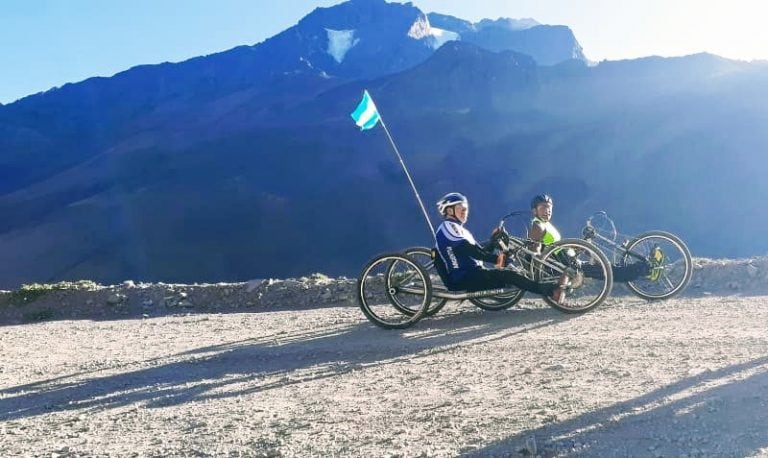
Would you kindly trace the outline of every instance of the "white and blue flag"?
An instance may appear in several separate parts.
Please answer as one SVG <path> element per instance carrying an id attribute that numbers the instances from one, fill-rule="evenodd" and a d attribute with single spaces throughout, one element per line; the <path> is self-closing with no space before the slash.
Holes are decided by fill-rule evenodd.
<path id="1" fill-rule="evenodd" d="M 380 119 L 380 116 L 373 100 L 370 96 L 367 90 L 365 90 L 361 101 L 355 110 L 351 115 L 357 125 L 363 130 L 367 130 L 376 126 Z"/>

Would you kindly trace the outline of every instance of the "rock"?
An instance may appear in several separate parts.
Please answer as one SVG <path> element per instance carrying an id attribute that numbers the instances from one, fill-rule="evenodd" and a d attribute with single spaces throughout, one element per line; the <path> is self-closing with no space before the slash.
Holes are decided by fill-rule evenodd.
<path id="1" fill-rule="evenodd" d="M 750 278 L 756 278 L 759 272 L 759 269 L 755 266 L 751 264 L 747 264 L 747 273 Z"/>
<path id="2" fill-rule="evenodd" d="M 256 280 L 251 280 L 247 282 L 246 283 L 246 291 L 250 293 L 260 286 L 265 282 L 265 280 L 259 279 L 254 279 Z"/>
<path id="3" fill-rule="evenodd" d="M 112 305 L 117 305 L 125 301 L 127 297 L 123 294 L 118 293 L 114 293 L 107 298 L 107 304 Z"/>
<path id="4" fill-rule="evenodd" d="M 133 288 L 136 286 L 134 281 L 132 280 L 127 280 L 123 282 L 123 286 L 127 288 Z"/>
<path id="5" fill-rule="evenodd" d="M 535 436 L 531 435 L 531 436 L 526 437 L 525 442 L 523 448 L 519 450 L 520 453 L 525 455 L 536 456 L 537 454 L 537 446 Z"/>

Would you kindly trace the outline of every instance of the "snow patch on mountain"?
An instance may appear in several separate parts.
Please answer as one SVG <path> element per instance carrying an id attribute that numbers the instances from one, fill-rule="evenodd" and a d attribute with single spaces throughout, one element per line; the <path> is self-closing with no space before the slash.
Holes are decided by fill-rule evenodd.
<path id="1" fill-rule="evenodd" d="M 461 37 L 458 33 L 434 27 L 431 27 L 431 35 L 434 40 L 432 44 L 433 48 L 436 49 L 442 46 L 445 42 L 451 41 L 460 40 Z"/>
<path id="2" fill-rule="evenodd" d="M 343 61 L 346 53 L 360 41 L 354 37 L 355 30 L 335 30 L 325 28 L 328 36 L 328 47 L 327 51 L 339 64 Z"/>

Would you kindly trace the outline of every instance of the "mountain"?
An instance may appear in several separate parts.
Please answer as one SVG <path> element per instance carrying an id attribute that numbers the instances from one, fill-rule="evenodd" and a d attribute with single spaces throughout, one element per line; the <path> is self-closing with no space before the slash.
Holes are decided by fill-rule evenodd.
<path id="1" fill-rule="evenodd" d="M 476 24 L 445 16 L 426 15 L 409 4 L 390 4 L 380 0 L 356 0 L 315 10 L 295 26 L 259 44 L 179 63 L 137 67 L 110 78 L 94 78 L 0 106 L 0 288 L 25 282 L 85 278 L 107 283 L 127 279 L 175 282 L 229 281 L 320 272 L 352 276 L 374 253 L 432 243 L 424 219 L 384 132 L 379 128 L 361 133 L 348 117 L 366 87 L 372 94 L 434 220 L 431 202 L 452 189 L 467 193 L 472 201 L 471 227 L 480 238 L 507 210 L 525 208 L 531 195 L 545 191 L 556 197 L 555 221 L 565 234 L 578 235 L 583 220 L 596 210 L 608 210 L 626 235 L 650 229 L 672 230 L 689 242 L 694 255 L 738 257 L 766 253 L 768 242 L 731 228 L 727 221 L 747 221 L 760 227 L 768 218 L 761 199 L 765 186 L 768 110 L 760 101 L 768 86 L 767 65 L 734 61 L 707 54 L 673 58 L 652 57 L 590 66 L 580 57 L 545 66 L 532 55 L 510 49 L 490 50 L 465 38 L 491 26 L 517 34 L 542 27 L 527 21 L 482 21 Z M 450 29 L 462 40 L 441 43 Z M 566 40 L 557 49 L 574 51 L 574 43 Z"/>
<path id="2" fill-rule="evenodd" d="M 552 65 L 571 60 L 587 60 L 579 43 L 571 30 L 565 26 L 541 25 L 532 19 L 520 20 L 505 18 L 494 20 L 485 19 L 477 23 L 472 23 L 450 16 L 432 13 L 428 17 L 431 25 L 435 28 L 446 30 L 453 34 L 450 38 L 475 44 L 488 50 L 495 51 L 510 50 L 530 55 L 539 65 Z"/>

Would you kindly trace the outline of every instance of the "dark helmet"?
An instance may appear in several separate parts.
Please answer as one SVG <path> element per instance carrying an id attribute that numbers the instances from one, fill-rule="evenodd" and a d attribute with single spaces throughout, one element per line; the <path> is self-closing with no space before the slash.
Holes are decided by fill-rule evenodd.
<path id="1" fill-rule="evenodd" d="M 531 209 L 535 209 L 538 205 L 544 203 L 548 203 L 553 206 L 553 201 L 551 197 L 549 195 L 545 194 L 539 194 L 541 195 L 537 195 L 532 199 L 531 204 Z"/>
<path id="2" fill-rule="evenodd" d="M 441 215 L 444 215 L 446 209 L 453 206 L 458 204 L 462 204 L 468 207 L 468 200 L 462 193 L 453 192 L 445 195 L 436 203 L 438 211 Z"/>

